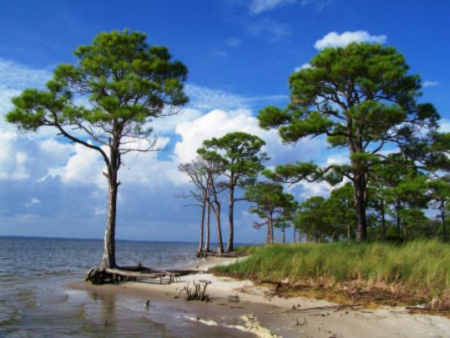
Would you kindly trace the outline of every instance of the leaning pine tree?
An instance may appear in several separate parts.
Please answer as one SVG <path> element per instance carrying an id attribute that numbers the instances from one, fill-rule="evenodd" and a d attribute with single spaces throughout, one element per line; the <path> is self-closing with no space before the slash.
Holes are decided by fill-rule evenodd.
<path id="1" fill-rule="evenodd" d="M 341 166 L 337 165 L 322 168 L 313 163 L 297 163 L 277 167 L 271 177 L 282 182 L 317 181 L 326 178 L 335 183 L 345 176 L 352 182 L 357 219 L 357 241 L 365 240 L 367 236 L 366 208 L 367 204 L 367 190 L 371 169 L 375 166 L 391 162 L 384 151 L 398 149 L 411 163 L 416 163 L 428 143 L 432 141 L 430 137 L 437 129 L 438 114 L 432 104 L 420 104 L 416 101 L 420 95 L 421 81 L 419 75 L 408 75 L 409 67 L 402 56 L 392 47 L 387 47 L 377 44 L 353 43 L 345 47 L 324 49 L 310 61 L 310 67 L 304 68 L 292 74 L 289 80 L 291 92 L 291 101 L 285 110 L 270 106 L 261 111 L 258 117 L 260 124 L 263 128 L 277 128 L 284 143 L 294 143 L 305 137 L 325 136 L 332 147 L 347 148 L 349 152 L 349 164 Z"/>
<path id="2" fill-rule="evenodd" d="M 7 114 L 7 121 L 16 124 L 20 130 L 35 131 L 44 126 L 54 127 L 59 135 L 95 151 L 103 158 L 106 169 L 105 176 L 108 182 L 109 192 L 107 206 L 107 221 L 104 240 L 104 251 L 100 267 L 102 269 L 116 267 L 115 250 L 116 207 L 119 184 L 118 174 L 122 163 L 123 155 L 131 151 L 145 152 L 156 149 L 157 137 L 152 136 L 148 123 L 155 118 L 179 112 L 177 108 L 185 104 L 188 100 L 183 90 L 183 85 L 188 71 L 181 62 L 173 61 L 166 47 L 150 46 L 146 43 L 146 34 L 125 30 L 122 32 L 114 31 L 97 35 L 91 45 L 81 46 L 73 52 L 78 60 L 76 64 L 64 64 L 57 67 L 52 80 L 47 83 L 47 90 L 26 89 L 20 96 L 13 99 L 14 109 Z M 87 97 L 89 103 L 85 105 L 77 104 Z"/>

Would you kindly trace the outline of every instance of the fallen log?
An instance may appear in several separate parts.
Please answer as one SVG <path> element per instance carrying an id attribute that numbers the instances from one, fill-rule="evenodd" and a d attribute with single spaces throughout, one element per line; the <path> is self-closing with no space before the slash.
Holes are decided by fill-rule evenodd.
<path id="1" fill-rule="evenodd" d="M 95 284 L 115 283 L 114 284 L 126 281 L 132 281 L 153 279 L 159 279 L 159 283 L 167 282 L 169 284 L 180 281 L 180 277 L 183 276 L 205 272 L 201 270 L 158 270 L 145 267 L 140 264 L 136 266 L 129 266 L 113 268 L 101 269 L 92 268 L 88 272 L 84 281 L 89 281 Z"/>

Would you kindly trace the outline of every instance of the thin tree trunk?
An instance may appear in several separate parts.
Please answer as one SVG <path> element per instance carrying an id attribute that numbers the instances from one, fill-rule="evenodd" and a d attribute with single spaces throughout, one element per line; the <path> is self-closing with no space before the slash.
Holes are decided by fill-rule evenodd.
<path id="1" fill-rule="evenodd" d="M 206 237 L 205 252 L 210 252 L 210 217 L 211 211 L 209 203 L 207 203 L 206 209 L 207 207 L 206 214 Z"/>
<path id="2" fill-rule="evenodd" d="M 293 243 L 296 243 L 296 228 L 297 227 L 293 226 Z"/>
<path id="3" fill-rule="evenodd" d="M 206 199 L 204 199 L 202 207 L 201 221 L 200 232 L 200 236 L 199 247 L 197 252 L 200 254 L 203 252 L 204 232 L 204 225 L 205 215 L 206 203 Z"/>
<path id="4" fill-rule="evenodd" d="M 267 245 L 274 244 L 273 235 L 273 222 L 272 217 L 269 217 L 267 224 L 267 230 L 268 228 L 267 237 Z"/>
<path id="5" fill-rule="evenodd" d="M 233 252 L 234 250 L 234 214 L 233 216 L 234 210 L 234 189 L 233 182 L 231 182 L 231 184 L 229 196 L 229 207 L 228 211 L 229 225 L 229 235 L 227 248 L 227 252 Z"/>
<path id="6" fill-rule="evenodd" d="M 104 238 L 104 249 L 100 269 L 114 268 L 116 267 L 115 252 L 115 235 L 116 215 L 117 197 L 119 184 L 116 179 L 118 173 L 115 173 L 112 178 L 109 179 L 109 188 L 107 210 L 107 221 Z"/>
<path id="7" fill-rule="evenodd" d="M 218 253 L 221 254 L 224 252 L 223 245 L 221 229 L 220 214 L 220 206 L 218 206 L 215 212 L 216 223 L 217 229 L 218 247 Z"/>
<path id="8" fill-rule="evenodd" d="M 286 228 L 282 227 L 282 243 L 285 244 L 285 229 Z"/>

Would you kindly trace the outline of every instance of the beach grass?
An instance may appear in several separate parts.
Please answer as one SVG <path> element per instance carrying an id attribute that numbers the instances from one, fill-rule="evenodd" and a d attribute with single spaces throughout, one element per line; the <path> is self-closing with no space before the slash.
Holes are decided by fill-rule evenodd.
<path id="1" fill-rule="evenodd" d="M 280 245 L 248 247 L 244 249 L 251 255 L 248 259 L 230 265 L 214 268 L 217 273 L 224 274 L 261 281 L 267 280 L 280 281 L 288 279 L 291 285 L 301 280 L 309 280 L 318 285 L 326 285 L 330 288 L 343 283 L 357 281 L 363 284 L 375 286 L 383 285 L 387 288 L 394 286 L 401 286 L 403 291 L 410 294 L 419 293 L 429 298 L 441 297 L 450 290 L 450 245 L 432 240 L 426 240 L 401 243 L 389 243 L 381 242 L 359 243 L 290 244 Z"/>

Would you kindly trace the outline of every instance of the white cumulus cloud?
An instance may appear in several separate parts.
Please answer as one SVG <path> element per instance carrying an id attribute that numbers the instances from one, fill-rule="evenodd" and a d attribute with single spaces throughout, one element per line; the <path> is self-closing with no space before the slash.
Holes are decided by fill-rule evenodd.
<path id="1" fill-rule="evenodd" d="M 230 111 L 220 110 L 214 110 L 198 118 L 191 121 L 180 123 L 176 129 L 176 133 L 180 135 L 182 139 L 175 144 L 174 155 L 177 161 L 181 163 L 188 162 L 197 156 L 197 149 L 201 147 L 203 141 L 215 137 L 221 137 L 230 132 L 239 131 L 257 135 L 265 141 L 266 145 L 263 150 L 268 153 L 272 160 L 268 165 L 272 163 L 284 163 L 299 160 L 310 160 L 314 157 L 318 157 L 325 148 L 325 142 L 319 138 L 313 139 L 306 138 L 301 140 L 294 146 L 283 145 L 276 130 L 271 130 L 267 131 L 260 128 L 257 119 L 250 110 L 244 109 Z"/>
<path id="2" fill-rule="evenodd" d="M 371 35 L 366 31 L 358 31 L 350 32 L 349 31 L 339 34 L 336 32 L 331 32 L 326 35 L 321 39 L 315 42 L 314 47 L 319 50 L 326 48 L 333 47 L 344 47 L 349 44 L 353 42 L 358 42 L 379 43 L 381 44 L 386 43 L 387 39 L 386 35 Z"/>

